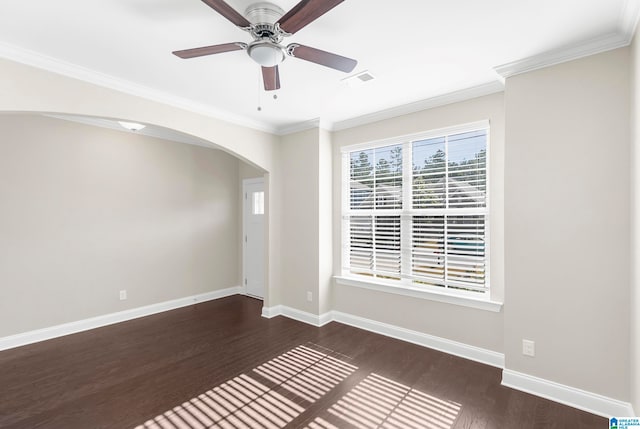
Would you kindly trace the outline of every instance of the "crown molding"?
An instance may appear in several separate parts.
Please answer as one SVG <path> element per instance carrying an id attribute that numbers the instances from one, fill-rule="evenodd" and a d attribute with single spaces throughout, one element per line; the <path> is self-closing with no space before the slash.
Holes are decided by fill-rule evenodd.
<path id="1" fill-rule="evenodd" d="M 498 80 L 477 86 L 457 91 L 380 111 L 341 121 L 332 122 L 318 118 L 278 128 L 276 134 L 281 136 L 303 131 L 314 128 L 321 128 L 330 131 L 338 131 L 409 114 L 432 108 L 467 100 L 504 91 L 504 84 Z"/>
<path id="2" fill-rule="evenodd" d="M 278 128 L 275 133 L 278 135 L 282 136 L 304 131 L 311 129 L 318 128 L 322 127 L 323 123 L 319 118 L 315 118 L 310 120 L 283 126 Z"/>
<path id="3" fill-rule="evenodd" d="M 275 133 L 277 128 L 263 123 L 249 120 L 243 117 L 230 114 L 202 103 L 198 103 L 193 101 L 109 75 L 84 67 L 3 42 L 0 42 L 0 57 L 23 64 L 82 81 L 163 104 L 237 125 L 269 133 Z"/>
<path id="4" fill-rule="evenodd" d="M 588 41 L 568 46 L 543 53 L 498 66 L 494 68 L 495 72 L 504 79 L 513 76 L 551 66 L 592 55 L 626 46 L 629 44 L 625 35 L 618 33 L 611 33 Z"/>
<path id="5" fill-rule="evenodd" d="M 434 97 L 395 107 L 349 119 L 326 124 L 326 129 L 333 131 L 338 131 L 347 129 L 413 113 L 471 99 L 504 91 L 504 84 L 498 80 Z"/>
<path id="6" fill-rule="evenodd" d="M 629 44 L 632 42 L 640 19 L 640 2 L 636 0 L 626 0 L 626 1 L 620 16 L 619 23 L 620 30 Z"/>
<path id="7" fill-rule="evenodd" d="M 640 19 L 640 2 L 636 0 L 626 0 L 621 12 L 618 22 L 618 31 L 585 41 L 546 52 L 494 67 L 497 74 L 503 79 L 516 75 L 588 56 L 627 46 L 632 42 Z"/>

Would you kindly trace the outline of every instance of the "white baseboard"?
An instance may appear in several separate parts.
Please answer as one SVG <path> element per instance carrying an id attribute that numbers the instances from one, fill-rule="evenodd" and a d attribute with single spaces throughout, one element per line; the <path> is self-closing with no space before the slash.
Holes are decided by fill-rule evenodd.
<path id="1" fill-rule="evenodd" d="M 182 298 L 127 310 L 54 326 L 0 338 L 0 351 L 55 338 L 79 332 L 97 328 L 121 322 L 203 302 L 238 294 L 242 291 L 241 287 L 237 286 Z"/>
<path id="2" fill-rule="evenodd" d="M 319 315 L 314 314 L 302 311 L 286 306 L 282 306 L 282 315 L 290 318 L 296 320 L 310 324 L 317 327 L 320 327 L 332 321 L 331 312 L 326 313 Z"/>
<path id="3" fill-rule="evenodd" d="M 504 354 L 480 348 L 419 332 L 337 311 L 332 311 L 319 315 L 309 313 L 285 306 L 278 305 L 271 307 L 262 307 L 262 317 L 270 318 L 280 315 L 318 327 L 323 326 L 332 321 L 338 322 L 383 335 L 434 349 L 447 353 L 483 363 L 491 366 L 504 368 Z"/>
<path id="4" fill-rule="evenodd" d="M 408 329 L 336 311 L 333 311 L 333 320 L 345 324 L 369 331 L 415 344 L 434 349 L 447 353 L 492 366 L 500 368 L 504 368 L 504 354 L 477 347 Z"/>
<path id="5" fill-rule="evenodd" d="M 333 312 L 334 311 L 330 311 L 325 313 L 318 316 L 318 326 L 323 326 L 333 321 L 334 321 Z"/>
<path id="6" fill-rule="evenodd" d="M 621 401 L 554 382 L 529 375 L 506 369 L 503 369 L 502 385 L 508 387 L 528 393 L 598 415 L 608 418 L 613 417 L 622 417 L 635 416 L 634 411 L 630 403 Z"/>
<path id="7" fill-rule="evenodd" d="M 262 312 L 262 316 L 266 318 L 270 318 L 281 315 L 289 318 L 315 326 L 320 327 L 332 321 L 332 312 L 328 312 L 320 315 L 317 315 L 282 305 L 278 305 L 271 307 L 263 307 Z"/>
<path id="8" fill-rule="evenodd" d="M 269 318 L 269 319 L 279 315 L 282 315 L 282 306 L 280 305 L 275 305 L 277 306 L 269 307 L 262 307 L 262 314 L 261 312 L 262 317 Z"/>

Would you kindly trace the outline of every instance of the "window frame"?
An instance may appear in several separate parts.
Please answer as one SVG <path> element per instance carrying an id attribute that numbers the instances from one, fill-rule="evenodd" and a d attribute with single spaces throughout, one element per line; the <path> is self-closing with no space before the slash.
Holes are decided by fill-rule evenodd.
<path id="1" fill-rule="evenodd" d="M 491 168 L 490 161 L 491 147 L 490 122 L 485 120 L 369 142 L 341 146 L 341 275 L 336 277 L 338 283 L 429 299 L 496 311 L 500 308 L 499 304 L 490 301 L 491 289 L 490 249 L 491 237 Z M 453 208 L 437 209 L 413 209 L 413 175 L 412 154 L 412 146 L 414 142 L 481 130 L 486 132 L 486 177 L 485 206 L 480 209 Z M 443 215 L 446 223 L 446 215 L 467 214 L 482 214 L 484 218 L 485 283 L 482 291 L 467 291 L 446 286 L 415 285 L 412 278 L 405 275 L 411 271 L 411 253 L 412 217 L 422 215 Z M 402 171 L 402 209 L 366 210 L 351 210 L 350 199 L 350 152 L 379 148 L 393 145 L 403 146 Z M 350 216 L 366 215 L 401 215 L 401 278 L 397 280 L 388 280 L 350 273 L 350 224 L 349 220 Z"/>

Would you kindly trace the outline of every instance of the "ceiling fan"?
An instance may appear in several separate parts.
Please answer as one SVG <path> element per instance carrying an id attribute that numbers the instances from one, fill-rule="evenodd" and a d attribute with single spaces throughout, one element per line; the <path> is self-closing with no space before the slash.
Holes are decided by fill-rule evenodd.
<path id="1" fill-rule="evenodd" d="M 348 73 L 355 68 L 357 61 L 352 59 L 318 49 L 296 43 L 292 43 L 286 46 L 280 44 L 284 38 L 292 35 L 324 14 L 345 0 L 302 0 L 285 15 L 283 10 L 276 5 L 264 2 L 254 4 L 248 7 L 244 17 L 223 0 L 201 0 L 206 4 L 241 29 L 250 33 L 254 40 L 250 43 L 236 42 L 215 45 L 183 50 L 173 52 L 176 56 L 185 59 L 239 50 L 246 50 L 249 56 L 256 62 L 262 66 L 262 72 L 264 87 L 267 91 L 280 89 L 280 82 L 278 65 L 288 56 L 308 61 Z"/>

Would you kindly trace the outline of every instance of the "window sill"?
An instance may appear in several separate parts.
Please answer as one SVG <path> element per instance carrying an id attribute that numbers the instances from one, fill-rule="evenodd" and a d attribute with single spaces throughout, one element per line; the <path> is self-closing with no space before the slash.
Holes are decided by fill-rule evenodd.
<path id="1" fill-rule="evenodd" d="M 458 295 L 449 294 L 436 291 L 400 286 L 389 284 L 382 281 L 370 281 L 352 277 L 338 276 L 333 276 L 338 284 L 351 286 L 412 297 L 440 302 L 494 312 L 500 312 L 503 306 L 502 302 L 491 301 L 487 299 Z"/>

